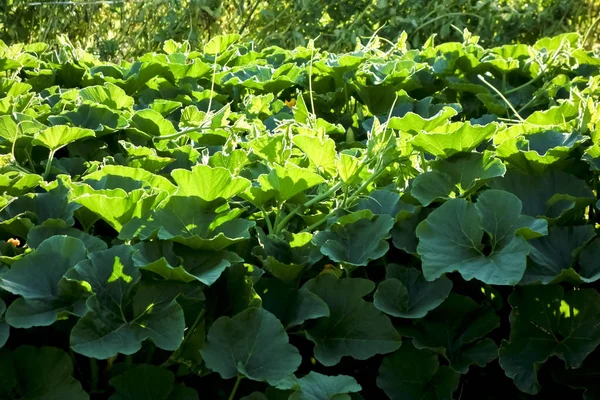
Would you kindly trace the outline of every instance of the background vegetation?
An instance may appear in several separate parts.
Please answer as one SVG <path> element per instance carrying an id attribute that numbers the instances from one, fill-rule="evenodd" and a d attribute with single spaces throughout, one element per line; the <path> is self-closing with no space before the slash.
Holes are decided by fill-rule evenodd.
<path id="1" fill-rule="evenodd" d="M 597 43 L 600 30 L 596 24 L 600 11 L 598 0 L 380 0 L 291 0 L 271 1 L 249 0 L 181 0 L 120 1 L 81 0 L 69 1 L 0 0 L 0 39 L 7 43 L 53 42 L 58 34 L 67 33 L 72 42 L 106 58 L 134 57 L 143 53 L 160 49 L 165 39 L 188 40 L 193 46 L 221 33 L 240 33 L 260 47 L 275 45 L 290 48 L 306 44 L 309 39 L 319 37 L 316 44 L 323 49 L 334 52 L 352 49 L 361 38 L 369 38 L 376 32 L 379 36 L 394 41 L 403 30 L 410 33 L 409 42 L 414 48 L 422 45 L 431 34 L 437 34 L 437 41 L 462 41 L 461 31 L 466 28 L 480 37 L 483 45 L 496 45 L 515 42 L 532 43 L 539 38 L 577 30 L 586 36 L 586 45 Z"/>

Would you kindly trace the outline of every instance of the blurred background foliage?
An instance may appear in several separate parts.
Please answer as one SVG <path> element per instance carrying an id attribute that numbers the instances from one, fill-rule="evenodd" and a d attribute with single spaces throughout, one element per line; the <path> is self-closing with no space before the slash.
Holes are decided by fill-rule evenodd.
<path id="1" fill-rule="evenodd" d="M 260 47 L 276 45 L 288 48 L 304 45 L 312 38 L 318 38 L 315 44 L 322 49 L 334 52 L 352 50 L 360 40 L 365 41 L 375 33 L 394 42 L 402 31 L 408 31 L 410 46 L 421 46 L 431 34 L 436 34 L 436 42 L 462 40 L 462 29 L 467 28 L 480 38 L 480 44 L 497 45 L 516 42 L 531 43 L 543 36 L 550 36 L 569 31 L 577 31 L 586 36 L 587 44 L 591 46 L 599 42 L 600 0 L 285 0 L 271 1 L 249 0 L 107 0 L 0 0 L 0 39 L 7 43 L 53 42 L 59 34 L 67 34 L 72 43 L 87 49 L 105 59 L 131 58 L 143 53 L 160 49 L 164 40 L 188 41 L 195 46 L 220 33 L 240 33 Z"/>

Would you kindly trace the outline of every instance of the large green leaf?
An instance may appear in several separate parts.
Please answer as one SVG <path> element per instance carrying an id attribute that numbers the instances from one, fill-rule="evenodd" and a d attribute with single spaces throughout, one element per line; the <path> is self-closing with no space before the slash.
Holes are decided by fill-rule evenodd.
<path id="1" fill-rule="evenodd" d="M 380 283 L 374 296 L 373 304 L 380 310 L 392 316 L 403 318 L 422 318 L 430 311 L 434 309 L 442 303 L 448 296 L 453 286 L 451 281 L 447 278 L 443 276 L 432 282 L 427 282 L 419 270 L 412 268 L 407 268 L 393 263 L 386 266 L 386 279 Z"/>
<path id="2" fill-rule="evenodd" d="M 82 100 L 94 103 L 102 104 L 114 110 L 128 109 L 132 107 L 134 103 L 134 99 L 126 94 L 124 90 L 114 84 L 106 82 L 103 86 L 89 86 L 81 89 L 78 94 Z"/>
<path id="3" fill-rule="evenodd" d="M 37 249 L 13 264 L 10 270 L 0 276 L 0 287 L 20 297 L 11 303 L 6 314 L 6 320 L 12 326 L 18 328 L 29 328 L 35 326 L 47 326 L 53 324 L 60 317 L 70 313 L 80 316 L 85 313 L 85 298 L 86 290 L 78 284 L 64 279 L 64 275 L 77 263 L 86 259 L 87 253 L 84 243 L 74 237 L 60 236 L 53 236 L 40 244 Z"/>
<path id="4" fill-rule="evenodd" d="M 206 165 L 197 165 L 190 171 L 179 169 L 172 171 L 171 175 L 179 187 L 177 195 L 196 196 L 207 202 L 213 201 L 217 199 L 222 199 L 227 200 L 244 191 L 250 186 L 250 181 L 241 177 L 234 177 L 227 169 L 218 167 L 214 168 Z"/>
<path id="5" fill-rule="evenodd" d="M 579 273 L 581 279 L 585 282 L 594 282 L 600 279 L 600 238 L 596 238 L 582 249 L 579 256 L 579 262 L 580 266 Z"/>
<path id="6" fill-rule="evenodd" d="M 336 158 L 335 143 L 330 137 L 323 140 L 317 137 L 313 137 L 306 135 L 294 135 L 293 140 L 294 144 L 303 151 L 313 167 L 316 168 L 317 172 L 324 172 L 329 175 L 332 176 L 336 174 Z"/>
<path id="7" fill-rule="evenodd" d="M 216 320 L 209 330 L 207 341 L 201 351 L 206 366 L 212 370 L 219 373 L 223 379 L 230 379 L 240 374 L 253 380 L 262 381 L 277 381 L 292 375 L 300 365 L 301 359 L 297 349 L 288 342 L 288 337 L 283 326 L 275 316 L 262 308 L 250 308 L 232 317 L 222 317 Z"/>
<path id="8" fill-rule="evenodd" d="M 324 182 L 323 178 L 305 168 L 302 168 L 288 162 L 285 167 L 279 165 L 275 165 L 272 171 L 268 174 L 259 176 L 258 181 L 264 191 L 273 190 L 277 193 L 277 197 L 280 202 L 284 202 L 303 192 L 312 187 Z"/>
<path id="9" fill-rule="evenodd" d="M 362 388 L 353 377 L 342 375 L 328 376 L 313 371 L 298 380 L 299 389 L 289 397 L 289 400 L 350 400 L 349 393 L 355 393 L 360 392 Z"/>
<path id="10" fill-rule="evenodd" d="M 313 241 L 320 249 L 321 253 L 336 262 L 340 262 L 352 266 L 366 266 L 370 261 L 375 260 L 385 255 L 389 248 L 387 240 L 391 236 L 389 232 L 394 224 L 393 218 L 386 214 L 374 216 L 370 212 L 364 213 L 359 212 L 340 218 L 325 231 L 321 231 L 314 236 Z"/>
<path id="11" fill-rule="evenodd" d="M 272 235 L 267 235 L 260 228 L 256 227 L 257 238 L 260 245 L 254 248 L 252 252 L 262 263 L 264 269 L 276 277 L 284 281 L 294 281 L 307 268 L 318 262 L 323 257 L 319 248 L 312 243 L 313 235 L 307 232 L 295 234 L 287 232 L 282 233 L 285 239 Z"/>
<path id="12" fill-rule="evenodd" d="M 477 279 L 489 284 L 514 285 L 519 282 L 525 272 L 527 256 L 530 251 L 529 245 L 523 236 L 534 237 L 546 233 L 547 225 L 545 221 L 521 215 L 521 202 L 517 197 L 507 192 L 496 190 L 488 190 L 480 195 L 475 205 L 462 199 L 453 199 L 448 201 L 429 215 L 426 220 L 419 224 L 416 231 L 420 241 L 416 251 L 422 256 L 424 277 L 428 280 L 433 280 L 448 272 L 458 271 L 466 280 Z M 489 237 L 489 245 L 483 242 L 485 233 Z"/>
<path id="13" fill-rule="evenodd" d="M 377 384 L 391 400 L 452 400 L 454 391 L 458 388 L 460 375 L 446 366 L 440 366 L 437 355 L 429 350 L 417 349 L 410 343 L 404 343 L 400 349 L 393 353 L 384 357 L 380 367 L 377 379 Z"/>
<path id="14" fill-rule="evenodd" d="M 413 324 L 405 323 L 397 329 L 404 336 L 414 337 L 413 343 L 417 349 L 428 348 L 444 356 L 453 370 L 462 374 L 466 374 L 472 364 L 483 367 L 498 356 L 498 349 L 493 340 L 484 336 L 500 326 L 500 320 L 496 313 L 488 307 L 478 305 L 475 301 L 468 297 L 455 294 L 451 295 L 437 308 Z"/>
<path id="15" fill-rule="evenodd" d="M 150 242 L 142 242 L 136 245 L 133 257 L 134 264 L 138 267 L 155 273 L 168 280 L 187 282 L 197 280 L 208 286 L 212 285 L 221 275 L 225 269 L 235 263 L 244 261 L 234 253 L 223 251 L 211 251 L 191 250 L 183 246 L 175 245 L 171 242 L 152 241 Z"/>
<path id="16" fill-rule="evenodd" d="M 103 250 L 107 248 L 107 244 L 103 240 L 96 236 L 93 236 L 75 228 L 63 226 L 63 222 L 54 220 L 35 227 L 30 230 L 27 236 L 27 246 L 34 249 L 39 247 L 41 243 L 48 239 L 58 235 L 72 237 L 82 241 L 87 251 L 92 252 Z"/>
<path id="17" fill-rule="evenodd" d="M 564 289 L 556 284 L 548 286 L 535 286 L 517 287 L 508 299 L 513 309 L 510 316 L 511 330 L 509 341 L 503 341 L 500 351 L 500 364 L 508 377 L 512 378 L 519 389 L 526 393 L 535 394 L 542 388 L 537 379 L 537 374 L 541 366 L 548 358 L 555 356 L 564 361 L 567 368 L 579 368 L 586 358 L 600 343 L 600 294 L 594 289 L 584 289 L 574 290 L 564 293 Z"/>
<path id="18" fill-rule="evenodd" d="M 552 218 L 558 218 L 572 210 L 578 211 L 596 201 L 594 194 L 585 182 L 563 171 L 551 169 L 540 175 L 526 175 L 510 169 L 503 178 L 496 178 L 489 183 L 493 188 L 500 189 L 510 192 L 517 196 L 522 201 L 523 214 L 536 217 L 541 216 Z"/>
<path id="19" fill-rule="evenodd" d="M 488 181 L 493 178 L 504 176 L 506 169 L 505 165 L 498 159 L 494 158 L 492 152 L 487 151 L 483 153 L 462 153 L 446 159 L 435 161 L 431 164 L 433 169 L 447 175 L 451 178 L 451 182 L 456 186 L 461 194 L 472 192 Z"/>
<path id="20" fill-rule="evenodd" d="M 135 354 L 141 347 L 141 342 L 149 337 L 160 349 L 175 351 L 181 343 L 185 326 L 183 311 L 176 300 L 182 287 L 166 287 L 159 283 L 138 284 L 141 272 L 134 266 L 132 259 L 132 247 L 125 245 L 119 245 L 103 251 L 89 254 L 89 260 L 78 263 L 66 276 L 70 279 L 86 283 L 94 294 L 86 300 L 88 311 L 77 323 L 71 333 L 71 347 L 75 352 L 98 359 L 106 359 L 119 353 L 126 354 Z"/>
<path id="21" fill-rule="evenodd" d="M 36 133 L 33 140 L 32 144 L 43 146 L 54 152 L 63 147 L 77 140 L 95 136 L 94 130 L 84 129 L 76 127 L 70 127 L 63 125 L 51 127 Z"/>
<path id="22" fill-rule="evenodd" d="M 254 286 L 257 293 L 262 299 L 264 308 L 275 315 L 287 329 L 294 326 L 300 325 L 306 321 L 312 319 L 329 316 L 329 309 L 326 303 L 313 293 L 304 288 L 299 289 L 295 287 L 287 285 L 277 279 L 271 278 L 263 278 Z"/>
<path id="23" fill-rule="evenodd" d="M 497 124 L 489 124 L 484 126 L 467 123 L 463 123 L 457 128 L 452 125 L 445 125 L 429 132 L 422 132 L 415 136 L 411 143 L 416 149 L 429 153 L 439 158 L 447 158 L 455 154 L 462 152 L 468 152 L 474 149 L 484 141 L 491 138 L 497 129 Z"/>
<path id="24" fill-rule="evenodd" d="M 30 346 L 22 346 L 11 352 L 5 349 L 0 351 L 0 375 L 2 379 L 0 383 L 0 397 L 8 399 L 59 400 L 69 399 L 76 400 L 86 400 L 90 397 L 82 388 L 80 383 L 73 376 L 73 366 L 72 361 L 68 354 L 62 350 L 54 347 L 45 347 L 37 348 Z"/>
<path id="25" fill-rule="evenodd" d="M 255 222 L 236 218 L 241 210 L 225 210 L 217 212 L 210 208 L 206 208 L 201 199 L 193 196 L 170 196 L 162 208 L 152 211 L 146 219 L 134 218 L 125 225 L 119 234 L 119 239 L 128 240 L 137 237 L 143 240 L 154 238 L 162 240 L 172 240 L 195 249 L 199 249 L 219 251 L 235 243 L 245 240 L 250 237 L 249 229 L 254 226 Z"/>
<path id="26" fill-rule="evenodd" d="M 401 344 L 401 338 L 392 325 L 388 317 L 379 311 L 370 303 L 366 302 L 362 298 L 374 290 L 374 284 L 366 279 L 354 278 L 337 279 L 331 274 L 324 274 L 308 281 L 303 287 L 320 297 L 327 305 L 330 311 L 329 316 L 317 319 L 307 331 L 307 337 L 315 343 L 315 358 L 324 365 L 331 366 L 338 364 L 343 356 L 350 356 L 359 360 L 365 360 L 377 354 L 385 354 L 398 349 Z"/>
<path id="27" fill-rule="evenodd" d="M 579 276 L 575 270 L 576 258 L 578 251 L 589 241 L 596 236 L 593 225 L 578 225 L 580 226 L 558 227 L 554 227 L 550 228 L 548 236 L 541 237 L 530 241 L 531 249 L 528 266 L 520 284 L 533 284 L 531 283 L 543 284 L 556 283 L 563 280 L 569 280 L 579 283 Z"/>

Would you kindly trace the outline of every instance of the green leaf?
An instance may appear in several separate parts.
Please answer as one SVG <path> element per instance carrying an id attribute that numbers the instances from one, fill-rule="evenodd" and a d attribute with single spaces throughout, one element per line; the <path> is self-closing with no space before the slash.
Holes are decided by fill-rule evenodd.
<path id="1" fill-rule="evenodd" d="M 217 199 L 222 199 L 227 200 L 244 191 L 251 185 L 250 181 L 241 177 L 234 177 L 227 169 L 218 167 L 212 167 L 205 165 L 196 165 L 191 171 L 180 169 L 174 170 L 171 174 L 177 185 L 179 186 L 178 195 L 187 196 L 196 196 L 207 202 L 213 201 Z"/>
<path id="2" fill-rule="evenodd" d="M 53 236 L 40 244 L 38 248 L 13 264 L 8 272 L 4 273 L 0 279 L 0 288 L 19 296 L 9 307 L 6 314 L 6 321 L 12 326 L 18 328 L 29 328 L 35 326 L 47 326 L 56 322 L 59 317 L 74 314 L 80 316 L 85 313 L 85 294 L 86 290 L 76 283 L 68 281 L 62 277 L 76 264 L 86 258 L 87 252 L 83 242 L 75 238 L 64 236 Z"/>
<path id="3" fill-rule="evenodd" d="M 130 127 L 126 130 L 139 135 L 143 137 L 148 138 L 157 137 L 175 134 L 176 130 L 171 121 L 166 119 L 157 111 L 150 109 L 144 109 L 135 112 L 130 121 Z"/>
<path id="4" fill-rule="evenodd" d="M 404 343 L 400 349 L 393 353 L 384 357 L 380 367 L 377 379 L 377 384 L 391 400 L 452 400 L 459 383 L 460 375 L 446 366 L 440 366 L 437 355 L 429 350 L 417 349 L 410 343 Z"/>
<path id="5" fill-rule="evenodd" d="M 483 367 L 498 356 L 498 350 L 493 340 L 484 336 L 500 326 L 500 320 L 495 312 L 487 306 L 480 306 L 470 298 L 452 293 L 441 305 L 413 324 L 406 323 L 398 328 L 399 333 L 405 336 L 413 337 L 413 343 L 416 348 L 421 349 L 427 348 L 447 358 L 451 369 L 462 374 L 467 374 L 470 365 L 474 364 Z"/>
<path id="6" fill-rule="evenodd" d="M 353 377 L 342 375 L 328 376 L 313 371 L 298 380 L 299 390 L 290 396 L 288 400 L 350 400 L 348 393 L 356 393 L 361 392 L 362 388 Z"/>
<path id="7" fill-rule="evenodd" d="M 90 254 L 88 260 L 79 263 L 67 274 L 67 278 L 86 283 L 94 294 L 86 300 L 88 311 L 77 323 L 72 330 L 70 343 L 72 350 L 87 357 L 106 359 L 119 353 L 126 354 L 135 354 L 141 347 L 141 342 L 149 337 L 160 349 L 175 351 L 181 343 L 185 326 L 183 311 L 176 300 L 182 287 L 165 288 L 160 283 L 137 285 L 140 279 L 140 272 L 134 265 L 132 259 L 132 248 L 122 244 L 103 251 Z"/>
<path id="8" fill-rule="evenodd" d="M 357 219 L 341 218 L 325 231 L 318 232 L 314 237 L 313 242 L 320 247 L 321 253 L 333 261 L 347 264 L 353 266 L 365 266 L 371 261 L 383 257 L 389 249 L 387 241 L 391 236 L 389 232 L 394 224 L 393 218 L 388 215 L 379 215 L 369 218 L 360 218 L 357 213 Z"/>
<path id="9" fill-rule="evenodd" d="M 594 289 L 578 289 L 564 293 L 563 288 L 557 285 L 533 286 L 517 287 L 508 299 L 512 309 L 510 317 L 511 329 L 509 341 L 503 341 L 500 350 L 500 364 L 509 378 L 513 379 L 516 386 L 525 393 L 535 394 L 542 388 L 537 379 L 537 373 L 542 363 L 546 362 L 548 358 L 555 356 L 564 361 L 567 368 L 579 368 L 586 358 L 600 343 L 600 294 Z"/>
<path id="10" fill-rule="evenodd" d="M 294 287 L 289 286 L 277 279 L 269 278 L 263 278 L 256 284 L 255 289 L 263 301 L 263 308 L 272 313 L 280 320 L 286 329 L 299 325 L 310 319 L 314 319 L 329 316 L 329 310 L 326 303 L 313 293 L 303 288 L 299 289 Z"/>
<path id="11" fill-rule="evenodd" d="M 307 337 L 315 343 L 315 358 L 325 366 L 332 366 L 338 364 L 343 356 L 349 356 L 359 360 L 365 360 L 377 354 L 384 354 L 397 350 L 401 344 L 401 338 L 392 325 L 389 318 L 376 309 L 371 303 L 366 302 L 362 298 L 374 290 L 374 284 L 366 279 L 354 278 L 337 279 L 332 274 L 325 274 L 309 280 L 303 287 L 320 297 L 329 307 L 330 315 L 316 320 L 311 328 L 307 330 Z"/>
<path id="12" fill-rule="evenodd" d="M 503 159 L 512 166 L 524 172 L 535 171 L 541 172 L 546 169 L 551 165 L 557 163 L 568 156 L 574 148 L 586 140 L 583 136 L 577 132 L 569 133 L 560 132 L 553 130 L 532 133 L 504 140 L 497 147 L 497 156 Z"/>
<path id="13" fill-rule="evenodd" d="M 258 181 L 264 191 L 273 190 L 277 193 L 277 197 L 280 203 L 282 203 L 307 190 L 325 181 L 322 177 L 304 168 L 299 167 L 293 164 L 289 163 L 284 167 L 276 164 L 269 174 L 259 176 Z"/>
<path id="14" fill-rule="evenodd" d="M 84 206 L 88 210 L 95 214 L 93 223 L 98 219 L 102 219 L 117 232 L 124 230 L 125 226 L 145 214 L 156 206 L 162 200 L 168 196 L 166 192 L 151 194 L 149 195 L 145 190 L 141 189 L 126 192 L 122 189 L 116 189 L 112 190 L 105 190 L 95 191 L 91 190 L 73 199 L 75 204 Z"/>
<path id="15" fill-rule="evenodd" d="M 574 269 L 577 254 L 586 243 L 596 236 L 595 230 L 592 225 L 578 225 L 580 226 L 560 227 L 554 227 L 550 228 L 548 236 L 541 237 L 530 241 L 531 251 L 529 255 L 530 262 L 520 284 L 543 284 L 556 283 L 565 278 L 575 279 L 575 283 L 579 283 L 579 278 Z"/>
<path id="16" fill-rule="evenodd" d="M 523 214 L 535 217 L 544 216 L 551 218 L 559 218 L 571 211 L 575 212 L 595 202 L 595 196 L 585 182 L 560 170 L 548 170 L 540 175 L 526 175 L 510 169 L 503 178 L 497 178 L 489 182 L 491 187 L 511 192 L 521 200 L 523 209 Z"/>
<path id="17" fill-rule="evenodd" d="M 35 134 L 32 144 L 42 146 L 48 148 L 50 151 L 55 152 L 59 149 L 73 142 L 87 137 L 91 137 L 95 136 L 94 131 L 75 127 L 70 127 L 63 125 L 54 126 L 41 131 Z"/>
<path id="18" fill-rule="evenodd" d="M 274 276 L 284 281 L 294 281 L 306 269 L 318 262 L 323 257 L 319 248 L 312 243 L 313 235 L 307 232 L 295 234 L 287 232 L 282 233 L 285 239 L 272 235 L 266 235 L 261 228 L 256 227 L 257 238 L 259 242 L 259 246 L 253 247 L 252 254 L 261 260 L 264 269 Z"/>
<path id="19" fill-rule="evenodd" d="M 41 225 L 32 228 L 27 235 L 27 244 L 30 248 L 35 249 L 39 247 L 41 243 L 50 238 L 59 235 L 66 236 L 78 239 L 83 242 L 85 249 L 89 252 L 101 251 L 107 248 L 107 243 L 98 237 L 90 235 L 78 229 L 70 227 L 65 227 L 61 222 L 49 221 Z"/>
<path id="20" fill-rule="evenodd" d="M 218 212 L 204 206 L 200 198 L 192 196 L 170 196 L 162 208 L 152 211 L 146 219 L 134 218 L 125 225 L 119 234 L 119 239 L 130 240 L 137 237 L 143 240 L 154 238 L 162 240 L 172 240 L 195 249 L 199 249 L 219 251 L 233 244 L 250 238 L 249 229 L 254 226 L 256 222 L 236 219 L 242 210 L 225 210 Z"/>
<path id="21" fill-rule="evenodd" d="M 274 315 L 261 308 L 250 308 L 232 317 L 222 317 L 216 320 L 209 330 L 207 341 L 201 351 L 206 366 L 212 370 L 219 373 L 223 379 L 230 379 L 240 374 L 250 379 L 258 381 L 277 381 L 285 378 L 294 373 L 302 361 L 297 349 L 288 342 L 288 337 L 283 326 Z"/>
<path id="22" fill-rule="evenodd" d="M 204 52 L 209 55 L 216 55 L 221 54 L 227 50 L 232 45 L 240 39 L 240 34 L 228 34 L 226 35 L 219 35 L 212 38 L 204 47 Z"/>
<path id="23" fill-rule="evenodd" d="M 373 303 L 375 307 L 389 315 L 402 318 L 422 318 L 430 311 L 434 309 L 442 303 L 448 296 L 453 286 L 451 281 L 444 276 L 432 282 L 427 282 L 419 270 L 412 268 L 407 268 L 393 263 L 386 266 L 386 279 L 380 283 L 375 293 Z"/>
<path id="24" fill-rule="evenodd" d="M 73 214 L 81 205 L 70 202 L 68 197 L 69 191 L 65 186 L 59 183 L 57 186 L 45 193 L 32 193 L 21 196 L 13 201 L 0 212 L 0 221 L 3 221 L 0 230 L 1 231 L 4 224 L 10 222 L 11 218 L 16 223 L 18 231 L 12 230 L 7 230 L 12 234 L 23 238 L 27 237 L 27 233 L 32 226 L 31 221 L 41 224 L 47 221 L 52 221 L 57 224 L 61 223 L 69 226 L 75 223 Z"/>
<path id="25" fill-rule="evenodd" d="M 53 347 L 45 347 L 37 348 L 30 346 L 21 346 L 11 353 L 7 350 L 0 350 L 0 375 L 2 379 L 0 383 L 0 397 L 10 399 L 17 398 L 28 399 L 61 400 L 67 399 L 78 400 L 88 400 L 89 396 L 82 388 L 80 383 L 73 376 L 73 366 L 70 356 L 60 349 Z"/>
<path id="26" fill-rule="evenodd" d="M 546 234 L 547 225 L 528 216 L 521 216 L 521 202 L 517 197 L 507 192 L 496 190 L 487 190 L 480 195 L 475 205 L 462 199 L 449 200 L 430 214 L 427 219 L 418 225 L 416 233 L 420 241 L 416 251 L 422 256 L 424 277 L 428 280 L 433 280 L 448 272 L 458 271 L 466 280 L 477 279 L 485 283 L 501 285 L 516 285 L 521 279 L 525 271 L 527 258 L 530 250 L 527 240 L 516 233 L 522 233 L 532 236 Z M 483 240 L 487 232 L 489 244 L 484 245 Z"/>
<path id="27" fill-rule="evenodd" d="M 89 86 L 81 89 L 78 94 L 82 100 L 104 105 L 114 110 L 129 109 L 134 105 L 134 99 L 126 94 L 124 90 L 111 83 L 107 82 L 102 86 Z"/>
<path id="28" fill-rule="evenodd" d="M 149 190 L 156 189 L 165 191 L 171 194 L 176 193 L 177 187 L 166 178 L 152 173 L 140 168 L 136 168 L 112 165 L 105 165 L 100 170 L 85 176 L 84 182 L 97 190 L 106 189 L 122 189 L 128 192 L 137 189 L 144 189 Z"/>
<path id="29" fill-rule="evenodd" d="M 305 153 L 310 162 L 310 164 L 316 168 L 317 172 L 323 171 L 330 176 L 336 175 L 336 156 L 335 143 L 330 137 L 323 140 L 317 137 L 313 137 L 306 135 L 295 135 L 293 138 L 293 143 Z"/>
<path id="30" fill-rule="evenodd" d="M 142 242 L 134 246 L 136 250 L 133 255 L 133 262 L 137 267 L 154 272 L 167 280 L 186 282 L 197 280 L 208 286 L 212 285 L 221 275 L 225 269 L 236 263 L 244 261 L 234 253 L 223 251 L 207 251 L 191 250 L 183 246 L 173 249 L 173 242 L 166 242 L 154 241 L 152 242 Z"/>
<path id="31" fill-rule="evenodd" d="M 431 164 L 432 168 L 451 177 L 452 183 L 458 187 L 461 195 L 475 190 L 489 180 L 493 178 L 504 176 L 506 169 L 505 165 L 498 159 L 493 158 L 493 153 L 486 150 L 483 154 L 477 153 L 473 153 L 459 154 L 447 159 L 435 161 Z"/>
<path id="32" fill-rule="evenodd" d="M 579 274 L 582 280 L 588 283 L 597 281 L 600 277 L 600 238 L 596 238 L 590 243 L 584 247 L 579 256 L 579 261 L 580 267 Z"/>
<path id="33" fill-rule="evenodd" d="M 183 391 L 186 395 L 185 400 L 198 399 L 198 395 L 195 390 L 181 386 L 174 385 L 175 379 L 175 375 L 169 370 L 156 366 L 148 364 L 139 364 L 133 368 L 111 379 L 110 384 L 114 387 L 116 392 L 110 398 L 110 400 L 142 400 L 146 399 L 159 400 L 175 400 L 184 398 L 174 395 Z"/>
<path id="34" fill-rule="evenodd" d="M 127 127 L 127 121 L 117 113 L 105 106 L 101 105 L 83 104 L 75 110 L 54 116 L 50 116 L 49 121 L 54 125 L 58 125 L 70 123 L 77 127 L 89 129 L 98 132 L 98 136 L 101 134 L 109 134 L 113 132 L 117 129 L 121 129 Z"/>
<path id="35" fill-rule="evenodd" d="M 407 132 L 415 135 L 423 131 L 428 132 L 447 123 L 451 117 L 455 116 L 457 112 L 454 108 L 445 106 L 436 114 L 429 118 L 425 118 L 413 112 L 408 112 L 402 117 L 393 117 L 388 120 L 388 128 L 403 132 Z"/>
<path id="36" fill-rule="evenodd" d="M 411 142 L 412 146 L 421 151 L 426 152 L 440 158 L 447 158 L 455 154 L 463 152 L 470 152 L 486 140 L 491 138 L 497 130 L 497 125 L 493 123 L 486 125 L 472 125 L 468 122 L 460 125 L 457 130 L 453 125 L 445 125 L 433 131 L 420 133 L 413 138 Z"/>
<path id="37" fill-rule="evenodd" d="M 412 181 L 412 184 L 410 194 L 424 206 L 427 206 L 437 200 L 444 200 L 454 196 L 450 194 L 458 190 L 448 174 L 438 171 L 430 171 L 419 175 Z"/>

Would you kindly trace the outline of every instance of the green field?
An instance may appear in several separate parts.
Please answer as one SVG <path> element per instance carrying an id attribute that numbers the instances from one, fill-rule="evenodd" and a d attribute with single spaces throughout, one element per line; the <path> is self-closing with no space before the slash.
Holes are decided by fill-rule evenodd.
<path id="1" fill-rule="evenodd" d="M 57 43 L 0 44 L 0 399 L 315 400 L 509 399 L 599 398 L 600 292 L 599 186 L 600 162 L 600 56 L 586 45 L 585 34 L 567 33 L 526 44 L 487 45 L 465 29 L 459 41 L 439 42 L 432 36 L 416 49 L 405 32 L 393 41 L 376 36 L 346 52 L 328 52 L 315 41 L 290 49 L 274 46 L 259 47 L 235 34 L 217 36 L 199 47 L 167 39 L 160 50 L 113 63 L 80 49 L 63 36 Z"/>

